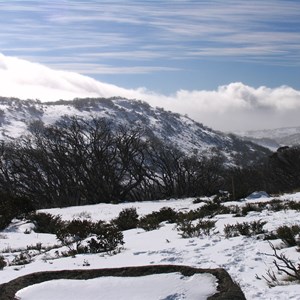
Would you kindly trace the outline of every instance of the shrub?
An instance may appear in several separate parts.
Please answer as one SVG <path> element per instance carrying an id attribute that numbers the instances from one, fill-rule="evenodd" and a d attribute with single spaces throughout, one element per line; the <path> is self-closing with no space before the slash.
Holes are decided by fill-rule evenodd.
<path id="1" fill-rule="evenodd" d="M 203 203 L 205 201 L 200 198 L 195 198 L 197 199 L 194 199 L 192 203 L 195 204 Z"/>
<path id="2" fill-rule="evenodd" d="M 239 233 L 237 229 L 236 225 L 226 224 L 224 227 L 224 233 L 226 238 L 235 237 L 239 235 Z"/>
<path id="3" fill-rule="evenodd" d="M 3 270 L 4 268 L 7 264 L 4 257 L 1 255 L 0 258 L 0 270 Z"/>
<path id="4" fill-rule="evenodd" d="M 252 211 L 256 212 L 260 212 L 264 209 L 263 208 L 256 204 L 252 203 L 247 203 L 246 205 L 242 207 L 241 212 L 242 216 L 246 216 L 248 213 Z"/>
<path id="5" fill-rule="evenodd" d="M 21 253 L 15 256 L 11 263 L 11 265 L 23 265 L 31 263 L 32 259 L 29 253 L 27 252 L 21 252 Z"/>
<path id="6" fill-rule="evenodd" d="M 292 247 L 297 245 L 298 244 L 296 238 L 297 234 L 298 236 L 300 232 L 300 227 L 299 225 L 295 225 L 289 226 L 291 227 L 284 225 L 286 226 L 280 226 L 276 231 L 278 238 L 280 238 L 288 247 Z"/>
<path id="7" fill-rule="evenodd" d="M 265 221 L 257 220 L 259 221 L 254 221 L 250 222 L 250 225 L 251 235 L 255 235 L 264 233 L 266 232 L 263 228 L 264 225 L 268 223 Z"/>
<path id="8" fill-rule="evenodd" d="M 75 249 L 78 254 L 80 250 L 81 251 L 80 247 L 83 240 L 87 238 L 91 233 L 93 228 L 93 223 L 87 220 L 83 220 L 75 219 L 70 222 L 65 222 L 63 226 L 57 231 L 56 236 L 57 234 L 57 239 L 60 240 L 63 245 L 69 247 L 70 250 L 73 250 L 73 245 L 75 242 L 76 249 Z"/>
<path id="9" fill-rule="evenodd" d="M 184 214 L 179 214 L 173 209 L 169 207 L 164 207 L 157 211 L 153 212 L 144 216 L 140 218 L 138 225 L 138 227 L 139 227 L 147 231 L 154 230 L 160 227 L 160 223 L 163 222 L 175 223 L 181 215 L 186 215 Z"/>
<path id="10" fill-rule="evenodd" d="M 210 235 L 212 230 L 213 228 L 214 230 L 216 221 L 208 220 L 200 220 L 195 224 L 194 225 L 192 221 L 188 220 L 182 220 L 182 221 L 178 223 L 177 228 L 178 231 L 181 231 L 180 235 L 184 238 L 188 238 L 197 237 L 204 235 Z"/>
<path id="11" fill-rule="evenodd" d="M 123 238 L 123 234 L 115 225 L 101 221 L 97 222 L 99 223 L 94 224 L 92 231 L 96 235 L 95 239 L 94 236 L 88 243 L 89 252 L 94 253 L 102 253 L 100 252 L 112 253 L 116 250 L 119 245 L 123 245 L 124 243 Z"/>
<path id="12" fill-rule="evenodd" d="M 163 207 L 157 212 L 153 212 L 153 213 L 158 219 L 161 222 L 175 223 L 177 221 L 178 217 L 177 212 L 173 209 L 169 207 Z"/>
<path id="13" fill-rule="evenodd" d="M 281 211 L 285 209 L 286 209 L 286 207 L 285 202 L 284 204 L 281 200 L 275 199 L 273 200 L 268 203 L 267 204 L 269 210 L 276 211 Z M 262 202 L 261 206 L 263 204 Z"/>
<path id="14" fill-rule="evenodd" d="M 60 230 L 63 224 L 63 223 L 60 216 L 55 216 L 48 213 L 41 213 L 43 212 L 38 213 L 34 212 L 29 215 L 28 218 L 35 226 L 35 232 L 41 233 L 45 233 L 56 234 L 58 230 Z"/>
<path id="15" fill-rule="evenodd" d="M 127 208 L 122 210 L 119 214 L 117 218 L 112 221 L 118 228 L 118 229 L 122 231 L 125 230 L 136 228 L 138 224 L 138 215 L 136 209 L 136 208 L 131 207 L 133 208 Z"/>
<path id="16" fill-rule="evenodd" d="M 288 206 L 290 209 L 299 211 L 300 209 L 300 202 L 290 201 L 288 202 Z"/>
<path id="17" fill-rule="evenodd" d="M 191 220 L 201 219 L 205 217 L 213 216 L 219 214 L 224 214 L 231 213 L 231 212 L 230 208 L 226 207 L 227 206 L 222 205 L 218 202 L 208 202 L 208 203 L 201 207 L 196 210 L 192 210 L 188 212 L 186 217 Z"/>
<path id="18" fill-rule="evenodd" d="M 240 235 L 247 236 L 257 235 L 258 234 L 265 233 L 265 231 L 263 227 L 267 222 L 259 220 L 260 221 L 255 221 L 248 223 L 250 222 L 237 223 L 233 225 L 228 224 L 224 226 L 224 233 L 226 238 L 235 237 Z"/>
<path id="19" fill-rule="evenodd" d="M 157 218 L 157 216 L 153 214 L 149 214 L 140 218 L 138 225 L 138 227 L 143 229 L 147 231 L 149 231 L 157 229 L 160 227 L 160 223 L 161 223 L 159 218 Z"/>

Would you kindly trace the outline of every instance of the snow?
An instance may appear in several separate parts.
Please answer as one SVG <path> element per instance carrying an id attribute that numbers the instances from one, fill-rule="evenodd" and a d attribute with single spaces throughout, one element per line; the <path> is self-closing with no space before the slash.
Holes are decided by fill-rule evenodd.
<path id="1" fill-rule="evenodd" d="M 48 300 L 57 299 L 72 300 L 76 298 L 78 300 L 83 300 L 87 299 L 92 300 L 100 299 L 113 300 L 117 299 L 124 300 L 151 300 L 156 299 L 165 300 L 170 299 L 177 300 L 175 299 L 203 300 L 216 293 L 216 283 L 215 277 L 209 274 L 198 274 L 188 277 L 183 276 L 179 273 L 170 273 L 168 274 L 161 274 L 138 277 L 105 277 L 87 280 L 54 280 L 34 285 L 20 290 L 16 295 L 21 300 Z"/>
<path id="2" fill-rule="evenodd" d="M 57 252 L 61 252 L 66 250 L 56 239 L 55 235 L 35 233 L 32 229 L 32 224 L 16 220 L 4 231 L 0 235 L 0 250 L 7 261 L 11 262 L 13 258 L 28 246 L 40 243 L 50 249 L 39 252 L 35 250 L 30 250 L 32 254 L 32 262 L 22 266 L 7 266 L 0 273 L 0 283 L 7 282 L 20 276 L 35 272 L 49 270 L 110 268 L 116 267 L 135 266 L 158 264 L 168 264 L 185 265 L 200 268 L 224 268 L 241 287 L 247 299 L 278 299 L 282 300 L 295 299 L 300 299 L 300 286 L 293 282 L 270 289 L 262 276 L 266 276 L 266 272 L 271 268 L 276 272 L 273 263 L 272 250 L 268 241 L 264 240 L 262 234 L 250 237 L 240 236 L 225 239 L 224 230 L 224 225 L 262 220 L 267 222 L 264 228 L 270 232 L 283 225 L 300 224 L 300 212 L 295 210 L 272 211 L 265 208 L 262 212 L 251 211 L 246 216 L 236 217 L 232 214 L 216 215 L 210 219 L 216 221 L 216 227 L 210 236 L 202 236 L 195 238 L 182 238 L 175 224 L 162 223 L 159 229 L 151 231 L 145 231 L 141 229 L 135 229 L 124 231 L 124 247 L 117 255 L 99 254 L 84 254 L 74 257 L 57 257 Z M 116 217 L 123 208 L 135 207 L 140 216 L 159 210 L 163 207 L 171 207 L 178 211 L 186 211 L 200 207 L 205 203 L 194 204 L 192 198 L 187 199 L 126 203 L 116 205 L 110 204 L 101 204 L 78 207 L 48 209 L 42 211 L 57 215 L 61 215 L 62 219 L 67 220 L 80 217 L 92 220 L 110 220 Z M 152 280 L 147 278 L 131 279 L 127 281 L 119 278 L 115 279 L 122 288 L 117 290 L 119 297 L 109 298 L 111 294 L 105 295 L 104 299 L 121 299 L 120 295 L 130 295 L 130 300 L 135 292 L 131 294 L 126 292 L 126 285 L 140 286 L 141 293 L 148 283 L 155 287 L 160 286 L 163 290 L 161 296 L 154 296 L 150 299 L 193 299 L 191 296 L 167 298 L 173 291 L 179 295 L 185 291 L 183 287 L 178 291 L 173 288 L 169 290 L 164 290 L 170 283 L 176 287 L 190 280 L 196 282 L 200 278 L 178 279 L 177 274 L 169 275 L 173 278 L 165 283 L 164 279 L 158 280 L 162 285 L 154 284 Z M 244 199 L 240 201 L 223 203 L 227 206 L 243 206 L 249 203 L 262 203 L 277 199 L 284 201 L 300 201 L 300 193 L 272 197 L 261 197 L 257 199 Z M 286 248 L 280 240 L 272 240 L 273 244 L 279 248 L 278 253 L 283 253 L 295 263 L 299 263 L 299 254 L 294 247 Z M 41 297 L 37 285 L 24 290 L 24 299 L 38 299 L 47 299 L 46 296 Z M 55 288 L 47 285 L 51 283 L 44 283 L 42 290 L 59 291 L 59 285 L 72 290 L 72 284 L 67 281 L 60 281 L 55 283 Z M 59 299 L 62 297 L 51 295 L 49 299 Z M 97 284 L 89 280 L 92 292 L 92 287 Z M 139 299 L 149 299 L 140 294 Z M 107 284 L 103 277 L 101 284 Z M 26 297 L 25 292 L 33 293 Z M 197 288 L 200 284 L 191 284 Z M 193 290 L 185 285 L 186 290 Z M 93 299 L 92 294 L 86 299 Z M 200 280 L 208 280 L 206 276 Z M 84 283 L 76 282 L 76 286 Z M 206 197 L 203 201 L 209 201 Z"/>

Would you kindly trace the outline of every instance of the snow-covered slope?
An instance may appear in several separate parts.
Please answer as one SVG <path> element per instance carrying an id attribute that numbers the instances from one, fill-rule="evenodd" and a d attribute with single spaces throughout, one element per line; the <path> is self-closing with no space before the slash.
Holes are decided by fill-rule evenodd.
<path id="1" fill-rule="evenodd" d="M 257 144 L 268 148 L 272 150 L 276 150 L 278 148 L 282 146 L 286 146 L 299 145 L 300 143 L 300 127 L 288 127 L 284 128 L 281 128 L 265 130 L 234 132 L 238 135 Z"/>
<path id="2" fill-rule="evenodd" d="M 83 118 L 98 117 L 106 118 L 115 124 L 122 124 L 140 127 L 149 135 L 153 135 L 162 140 L 173 145 L 189 155 L 193 154 L 200 153 L 213 148 L 219 148 L 229 162 L 235 162 L 243 160 L 249 163 L 268 153 L 268 151 L 249 142 L 244 142 L 234 136 L 215 131 L 185 116 L 167 111 L 161 108 L 154 108 L 145 102 L 120 98 L 97 98 L 76 99 L 72 101 L 43 102 L 28 100 L 27 101 L 14 98 L 0 98 L 0 139 L 6 139 L 15 138 L 23 134 L 26 134 L 34 122 L 40 121 L 46 124 L 52 124 L 65 115 L 72 116 L 76 115 Z"/>
<path id="3" fill-rule="evenodd" d="M 292 209 L 273 211 L 266 202 L 270 202 L 273 198 L 264 197 L 257 199 L 252 198 L 236 202 L 227 202 L 223 205 L 242 208 L 251 203 L 260 203 L 262 211 L 251 211 L 245 216 L 238 217 L 233 214 L 225 214 L 215 215 L 208 220 L 216 221 L 216 227 L 210 235 L 203 234 L 198 237 L 182 238 L 175 224 L 162 223 L 159 229 L 148 231 L 141 229 L 133 229 L 124 231 L 124 248 L 117 255 L 99 254 L 81 254 L 74 257 L 59 257 L 57 253 L 65 250 L 52 234 L 34 233 L 32 225 L 24 220 L 15 220 L 7 229 L 0 233 L 0 249 L 7 262 L 11 262 L 13 258 L 28 248 L 40 243 L 49 250 L 36 251 L 32 249 L 32 262 L 28 264 L 19 266 L 13 265 L 5 267 L 0 273 L 0 284 L 30 273 L 48 270 L 58 270 L 108 268 L 130 266 L 137 266 L 157 264 L 167 264 L 186 265 L 201 268 L 212 268 L 221 267 L 227 270 L 233 279 L 238 282 L 246 296 L 250 300 L 270 300 L 276 299 L 281 300 L 300 299 L 300 290 L 297 282 L 285 282 L 280 286 L 269 288 L 267 283 L 262 276 L 266 276 L 268 269 L 272 267 L 279 280 L 285 275 L 277 273 L 273 263 L 272 250 L 268 241 L 264 239 L 264 235 L 225 237 L 224 232 L 225 225 L 247 222 L 260 221 L 265 221 L 264 229 L 269 235 L 281 225 L 300 225 L 300 212 Z M 119 212 L 125 208 L 135 207 L 140 216 L 159 210 L 163 207 L 170 207 L 182 212 L 201 207 L 205 203 L 193 203 L 193 199 L 189 199 L 126 203 L 116 205 L 110 204 L 100 204 L 88 206 L 51 209 L 42 211 L 57 215 L 61 215 L 64 220 L 81 217 L 90 220 L 110 220 L 118 216 Z M 280 239 L 270 241 L 277 247 L 278 254 L 284 254 L 295 263 L 299 262 L 299 254 L 296 246 L 287 248 Z M 284 203 L 288 203 L 292 200 L 299 204 L 300 198 L 300 193 L 277 197 Z M 38 292 L 38 287 L 33 286 L 31 292 L 34 294 Z M 63 285 L 68 285 L 67 292 L 73 283 L 64 282 Z M 132 299 L 129 292 L 124 294 L 130 297 L 125 299 Z M 116 289 L 122 294 L 122 288 Z M 178 297 L 169 299 L 187 299 Z M 172 277 L 169 284 L 174 284 Z M 93 291 L 94 285 L 89 285 Z"/>

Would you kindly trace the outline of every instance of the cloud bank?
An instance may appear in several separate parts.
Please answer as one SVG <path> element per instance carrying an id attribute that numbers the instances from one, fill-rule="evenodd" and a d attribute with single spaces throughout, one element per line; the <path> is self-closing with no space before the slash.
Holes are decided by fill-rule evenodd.
<path id="1" fill-rule="evenodd" d="M 69 100 L 82 97 L 108 97 L 119 96 L 134 99 L 141 99 L 154 106 L 164 107 L 165 109 L 189 115 L 193 119 L 213 128 L 225 131 L 272 128 L 295 126 L 300 126 L 299 116 L 300 110 L 300 91 L 287 86 L 281 86 L 277 88 L 260 87 L 254 88 L 239 82 L 231 83 L 210 91 L 202 90 L 180 90 L 171 95 L 158 94 L 144 88 L 128 89 L 97 81 L 95 79 L 72 72 L 54 70 L 42 65 L 13 57 L 4 56 L 0 53 L 0 96 L 11 97 L 17 97 L 21 99 L 38 99 L 42 101 L 55 101 L 61 99 Z"/>

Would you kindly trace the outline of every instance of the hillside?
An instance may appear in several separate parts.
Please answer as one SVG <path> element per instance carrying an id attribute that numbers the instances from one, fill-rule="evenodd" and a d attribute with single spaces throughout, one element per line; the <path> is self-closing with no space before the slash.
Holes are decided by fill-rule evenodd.
<path id="1" fill-rule="evenodd" d="M 137 227 L 123 231 L 124 245 L 118 245 L 118 249 L 112 253 L 101 252 L 99 253 L 81 252 L 74 254 L 75 243 L 64 245 L 55 234 L 48 232 L 51 228 L 49 221 L 42 232 L 40 226 L 42 219 L 16 219 L 0 233 L 0 251 L 7 264 L 0 273 L 0 284 L 10 281 L 18 277 L 37 272 L 66 270 L 89 270 L 101 268 L 115 268 L 131 266 L 179 265 L 200 268 L 224 268 L 245 293 L 246 299 L 256 300 L 267 299 L 299 299 L 300 295 L 298 282 L 291 280 L 287 283 L 287 276 L 282 272 L 278 272 L 274 264 L 275 257 L 270 242 L 277 247 L 278 254 L 283 254 L 295 264 L 299 263 L 299 246 L 289 243 L 296 234 L 296 231 L 287 241 L 277 228 L 284 226 L 299 230 L 299 215 L 300 193 L 283 195 L 277 198 L 264 196 L 255 199 L 251 197 L 234 202 L 224 202 L 218 205 L 210 198 L 192 198 L 177 200 L 173 199 L 158 201 L 112 204 L 100 204 L 87 206 L 50 209 L 39 211 L 61 217 L 64 222 L 74 219 L 91 222 L 104 221 L 108 222 L 118 217 L 123 210 L 136 209 L 139 219 L 143 221 L 148 214 L 148 222 L 160 216 L 159 224 L 147 228 L 140 222 Z M 137 279 L 131 279 L 130 284 L 138 298 L 132 298 L 132 291 L 127 291 L 125 282 L 109 280 L 110 286 L 102 281 L 85 281 L 84 293 L 79 292 L 82 281 L 56 280 L 50 282 L 45 279 L 43 285 L 36 284 L 20 291 L 17 295 L 22 299 L 74 299 L 73 290 L 77 291 L 76 299 L 97 299 L 104 287 L 105 294 L 122 293 L 123 299 L 163 299 L 157 296 L 145 297 Z M 153 280 L 148 283 L 158 287 L 171 285 L 175 290 L 164 290 L 165 299 L 204 299 L 189 297 L 187 293 L 190 289 L 185 285 L 190 281 L 195 283 L 193 291 L 199 295 L 203 290 L 202 284 L 195 281 L 192 277 L 188 280 L 182 276 L 176 282 L 173 277 L 168 277 L 168 284 L 158 275 L 157 280 L 161 280 L 162 284 Z M 271 269 L 279 282 L 270 282 L 279 286 L 270 288 L 264 277 L 271 280 L 266 273 Z M 89 246 L 90 236 L 80 243 L 80 247 Z M 170 218 L 172 210 L 180 216 L 180 220 Z M 205 229 L 196 225 L 202 223 L 212 225 Z M 182 217 L 188 218 L 184 224 Z M 145 288 L 146 280 L 141 284 Z M 157 212 L 165 212 L 164 215 Z"/>
<path id="2" fill-rule="evenodd" d="M 255 143 L 264 147 L 268 148 L 273 151 L 282 146 L 291 146 L 300 144 L 300 127 L 287 127 L 285 128 L 281 128 L 265 130 L 245 131 L 241 132 L 237 131 L 234 133 L 246 140 L 251 141 Z"/>
<path id="3" fill-rule="evenodd" d="M 185 153 L 189 155 L 206 152 L 208 155 L 210 149 L 215 148 L 219 149 L 229 164 L 247 164 L 249 165 L 265 156 L 269 151 L 250 142 L 244 141 L 234 136 L 215 131 L 185 116 L 167 111 L 161 108 L 155 108 L 144 102 L 119 98 L 96 98 L 76 99 L 72 101 L 62 101 L 42 103 L 38 101 L 30 100 L 22 100 L 14 98 L 2 98 L 0 100 L 0 139 L 4 140 L 8 140 L 16 138 L 29 132 L 32 127 L 44 124 L 46 125 L 55 123 L 67 116 L 76 116 L 89 119 L 90 117 L 104 118 L 110 121 L 115 127 L 119 124 L 126 125 L 130 127 L 137 127 L 142 128 L 147 135 L 155 137 L 167 144 L 171 144 Z"/>

